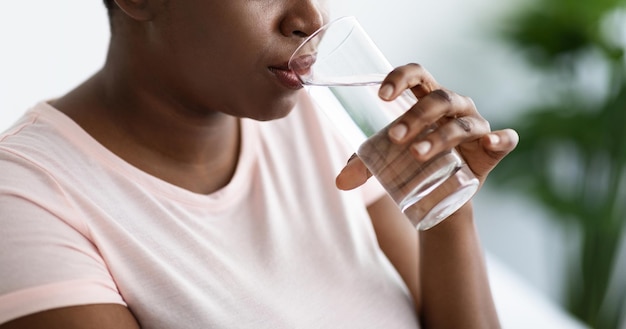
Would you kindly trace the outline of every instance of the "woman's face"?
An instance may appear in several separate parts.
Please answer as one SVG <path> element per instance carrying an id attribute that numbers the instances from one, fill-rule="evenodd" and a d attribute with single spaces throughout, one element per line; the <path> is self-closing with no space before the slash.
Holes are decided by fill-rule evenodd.
<path id="1" fill-rule="evenodd" d="M 259 120 L 269 120 L 285 116 L 295 104 L 296 89 L 302 88 L 286 67 L 291 54 L 306 36 L 318 29 L 327 19 L 325 0 L 187 0 L 165 2 L 166 9 L 156 15 L 147 27 L 146 42 L 152 70 L 159 86 L 176 102 L 195 110 L 205 112 L 219 112 L 241 117 L 247 117 Z"/>

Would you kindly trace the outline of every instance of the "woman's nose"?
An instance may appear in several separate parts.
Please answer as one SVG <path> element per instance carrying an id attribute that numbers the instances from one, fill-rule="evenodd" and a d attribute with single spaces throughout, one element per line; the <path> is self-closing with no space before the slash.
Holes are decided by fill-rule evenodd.
<path id="1" fill-rule="evenodd" d="M 302 38 L 310 35 L 321 27 L 327 19 L 327 15 L 326 0 L 293 0 L 288 2 L 288 7 L 285 12 L 285 16 L 281 22 L 280 30 L 283 35 L 289 37 L 293 37 L 294 36 Z"/>

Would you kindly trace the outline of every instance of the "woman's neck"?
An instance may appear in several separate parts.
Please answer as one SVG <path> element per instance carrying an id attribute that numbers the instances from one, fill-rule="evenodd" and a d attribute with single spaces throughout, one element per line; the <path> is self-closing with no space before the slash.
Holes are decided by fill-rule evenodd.
<path id="1" fill-rule="evenodd" d="M 152 175 L 193 192 L 207 194 L 216 191 L 228 183 L 234 174 L 239 156 L 240 146 L 240 123 L 238 118 L 220 113 L 207 111 L 201 112 L 171 101 L 155 92 L 137 89 L 130 85 L 126 86 L 107 84 L 106 74 L 99 72 L 83 84 L 52 103 L 56 108 L 65 113 L 101 144 L 127 162 Z"/>

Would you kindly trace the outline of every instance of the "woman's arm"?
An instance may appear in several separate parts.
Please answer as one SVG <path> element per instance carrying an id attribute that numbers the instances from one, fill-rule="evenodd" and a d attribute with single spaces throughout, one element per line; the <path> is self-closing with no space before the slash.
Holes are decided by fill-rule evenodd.
<path id="1" fill-rule="evenodd" d="M 444 221 L 429 230 L 418 233 L 389 198 L 384 198 L 369 207 L 370 214 L 380 246 L 405 281 L 413 296 L 422 322 L 426 328 L 498 328 L 499 324 L 490 290 L 481 247 L 475 228 L 471 202 Z M 491 170 L 517 145 L 518 137 L 515 131 L 508 129 L 491 132 L 489 124 L 478 112 L 472 100 L 445 89 L 438 85 L 432 76 L 419 65 L 409 64 L 398 68 L 388 75 L 383 84 L 381 97 L 390 101 L 408 88 L 415 94 L 419 101 L 396 121 L 399 129 L 389 129 L 396 132 L 388 137 L 396 144 L 410 143 L 422 130 L 436 122 L 439 126 L 424 138 L 429 147 L 414 150 L 413 155 L 419 161 L 425 162 L 433 156 L 455 147 L 482 184 Z M 351 189 L 364 183 L 370 175 L 358 157 L 350 160 L 337 178 L 337 186 L 341 189 Z"/>
<path id="2" fill-rule="evenodd" d="M 467 205 L 450 217 L 429 230 L 418 233 L 409 221 L 403 216 L 390 198 L 385 197 L 370 206 L 369 210 L 381 249 L 390 260 L 406 283 L 414 299 L 417 311 L 424 328 L 500 328 L 489 286 L 483 255 L 473 221 L 471 205 Z"/>
<path id="3" fill-rule="evenodd" d="M 83 329 L 87 328 L 92 329 L 140 329 L 139 325 L 129 310 L 122 305 L 116 304 L 96 304 L 90 305 L 59 308 L 28 315 L 8 322 L 0 325 L 0 329 Z"/>
<path id="4" fill-rule="evenodd" d="M 490 289 L 484 258 L 474 223 L 471 204 L 467 204 L 455 214 L 431 229 L 420 233 L 421 281 L 422 300 L 421 319 L 425 328 L 500 328 L 499 323 Z"/>

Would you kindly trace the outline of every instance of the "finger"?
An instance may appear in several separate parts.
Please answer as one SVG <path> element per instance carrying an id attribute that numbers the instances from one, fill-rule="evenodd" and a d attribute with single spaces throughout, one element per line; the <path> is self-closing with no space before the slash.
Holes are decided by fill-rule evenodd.
<path id="1" fill-rule="evenodd" d="M 365 183 L 372 175 L 364 164 L 359 157 L 354 154 L 348 161 L 348 162 L 336 178 L 336 185 L 339 189 L 344 190 L 350 190 L 355 188 Z"/>
<path id="2" fill-rule="evenodd" d="M 485 150 L 492 158 L 500 160 L 513 151 L 519 142 L 519 136 L 515 130 L 511 129 L 503 129 L 505 130 L 495 131 L 485 136 L 481 142 L 481 143 Z"/>
<path id="3" fill-rule="evenodd" d="M 475 117 L 484 120 L 478 113 L 472 100 L 468 97 L 462 96 L 450 91 L 441 89 L 437 89 L 425 97 L 395 121 L 389 132 L 389 137 L 396 143 L 403 143 L 416 138 L 421 134 L 427 133 L 427 131 L 434 128 L 433 125 L 438 122 L 444 122 L 454 118 Z"/>
<path id="4" fill-rule="evenodd" d="M 478 139 L 479 137 L 489 133 L 490 129 L 488 122 L 480 117 L 475 117 L 465 116 L 467 117 L 454 118 L 447 121 L 431 132 L 411 145 L 411 150 L 417 160 L 421 161 L 425 161 L 435 155 L 454 148 L 464 142 Z"/>
<path id="5" fill-rule="evenodd" d="M 511 129 L 505 129 L 503 130 L 495 131 L 485 135 L 478 140 L 478 144 L 483 150 L 487 157 L 480 161 L 473 161 L 469 158 L 466 158 L 467 161 L 472 163 L 471 167 L 478 178 L 483 178 L 490 173 L 503 158 L 515 149 L 519 141 L 519 137 L 516 131 Z M 468 147 L 464 144 L 459 147 L 464 154 L 472 154 L 472 150 L 465 151 L 462 149 L 468 149 L 472 147 L 470 143 Z"/>
<path id="6" fill-rule="evenodd" d="M 379 96 L 385 100 L 392 100 L 399 96 L 404 90 L 411 89 L 418 100 L 440 87 L 434 78 L 425 68 L 418 64 L 412 63 L 397 68 L 387 75 L 383 82 L 379 91 Z"/>

